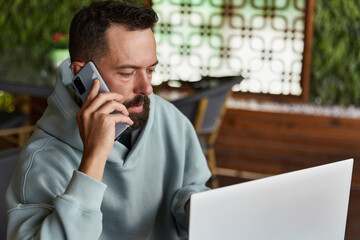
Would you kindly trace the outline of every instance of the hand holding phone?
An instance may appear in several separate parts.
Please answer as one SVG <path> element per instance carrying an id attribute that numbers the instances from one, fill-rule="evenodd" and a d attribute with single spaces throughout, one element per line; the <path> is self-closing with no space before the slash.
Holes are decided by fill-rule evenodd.
<path id="1" fill-rule="evenodd" d="M 79 131 L 83 144 L 83 149 L 82 158 L 78 170 L 102 182 L 102 179 L 106 163 L 113 149 L 115 133 L 115 126 L 116 122 L 123 122 L 131 125 L 132 121 L 128 116 L 128 112 L 125 106 L 121 103 L 123 96 L 112 92 L 99 94 L 100 84 L 98 80 L 96 80 L 93 85 L 85 102 L 78 112 L 76 118 L 78 125 Z M 115 109 L 123 113 L 124 114 L 109 114 Z"/>
<path id="2" fill-rule="evenodd" d="M 93 85 L 95 79 L 99 79 L 100 86 L 99 93 L 110 92 L 103 79 L 102 78 L 95 65 L 92 61 L 89 61 L 79 72 L 74 78 L 72 82 L 73 88 L 78 98 L 84 103 Z M 116 123 L 115 128 L 115 140 L 119 139 L 121 136 L 130 125 L 123 123 Z M 115 111 L 110 114 L 121 114 L 121 112 Z"/>

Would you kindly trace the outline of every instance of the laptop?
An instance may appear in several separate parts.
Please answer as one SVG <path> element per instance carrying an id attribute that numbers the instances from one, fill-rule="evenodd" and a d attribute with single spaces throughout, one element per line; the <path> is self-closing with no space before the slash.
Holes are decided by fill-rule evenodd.
<path id="1" fill-rule="evenodd" d="M 189 240 L 236 240 L 240 239 L 249 240 L 270 240 L 274 239 L 279 240 L 323 240 L 344 240 L 353 164 L 353 159 L 342 161 L 275 176 L 198 193 L 192 195 L 190 209 Z"/>

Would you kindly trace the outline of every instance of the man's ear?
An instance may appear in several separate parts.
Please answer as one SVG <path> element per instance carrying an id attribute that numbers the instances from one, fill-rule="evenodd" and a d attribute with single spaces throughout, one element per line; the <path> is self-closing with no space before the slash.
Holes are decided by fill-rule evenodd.
<path id="1" fill-rule="evenodd" d="M 70 68 L 73 74 L 76 75 L 82 68 L 86 64 L 85 62 L 73 61 L 70 66 Z"/>

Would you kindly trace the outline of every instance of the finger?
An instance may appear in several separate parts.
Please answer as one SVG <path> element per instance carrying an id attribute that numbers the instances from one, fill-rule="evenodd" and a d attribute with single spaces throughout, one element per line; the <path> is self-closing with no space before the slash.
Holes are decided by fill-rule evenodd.
<path id="1" fill-rule="evenodd" d="M 113 92 L 109 92 L 105 93 L 100 93 L 96 95 L 96 96 L 91 102 L 87 107 L 86 105 L 87 111 L 91 112 L 95 112 L 105 104 L 106 104 L 109 102 L 116 102 L 120 103 L 123 98 L 123 96 L 117 93 Z"/>
<path id="2" fill-rule="evenodd" d="M 100 87 L 99 80 L 97 79 L 95 79 L 92 86 L 90 91 L 84 103 L 83 104 L 83 108 L 86 108 L 89 104 L 90 106 L 91 101 L 96 97 L 99 91 Z"/>
<path id="3" fill-rule="evenodd" d="M 111 113 L 115 111 L 117 111 L 117 112 L 127 116 L 129 115 L 129 113 L 126 107 L 122 104 L 116 101 L 112 100 L 113 101 L 109 101 L 101 106 L 98 110 L 98 112 L 102 113 L 106 113 L 107 114 Z"/>
<path id="4" fill-rule="evenodd" d="M 119 113 L 114 113 L 116 114 L 110 114 L 109 117 L 115 121 L 117 123 L 124 123 L 129 125 L 133 125 L 134 122 L 127 116 L 124 115 Z"/>

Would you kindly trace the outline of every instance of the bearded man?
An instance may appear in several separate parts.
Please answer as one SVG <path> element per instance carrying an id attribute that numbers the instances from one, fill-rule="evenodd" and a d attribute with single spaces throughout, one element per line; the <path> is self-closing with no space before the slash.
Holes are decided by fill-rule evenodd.
<path id="1" fill-rule="evenodd" d="M 37 124 L 37 128 L 20 155 L 19 164 L 14 174 L 7 193 L 8 213 L 8 239 L 176 239 L 187 236 L 187 211 L 191 194 L 207 190 L 205 184 L 210 174 L 196 134 L 190 122 L 171 104 L 152 93 L 151 77 L 158 63 L 156 52 L 156 44 L 152 30 L 158 16 L 150 7 L 140 7 L 119 2 L 99 2 L 93 3 L 79 11 L 73 18 L 69 33 L 69 44 L 70 58 L 61 64 L 54 92 L 48 99 L 48 107 Z M 77 104 L 70 86 L 74 77 L 88 61 L 93 61 L 111 92 L 99 93 L 99 81 L 95 80 L 89 95 L 80 108 Z M 124 123 L 130 125 L 130 130 L 115 142 L 115 123 Z M 115 111 L 121 113 L 110 114 Z"/>

